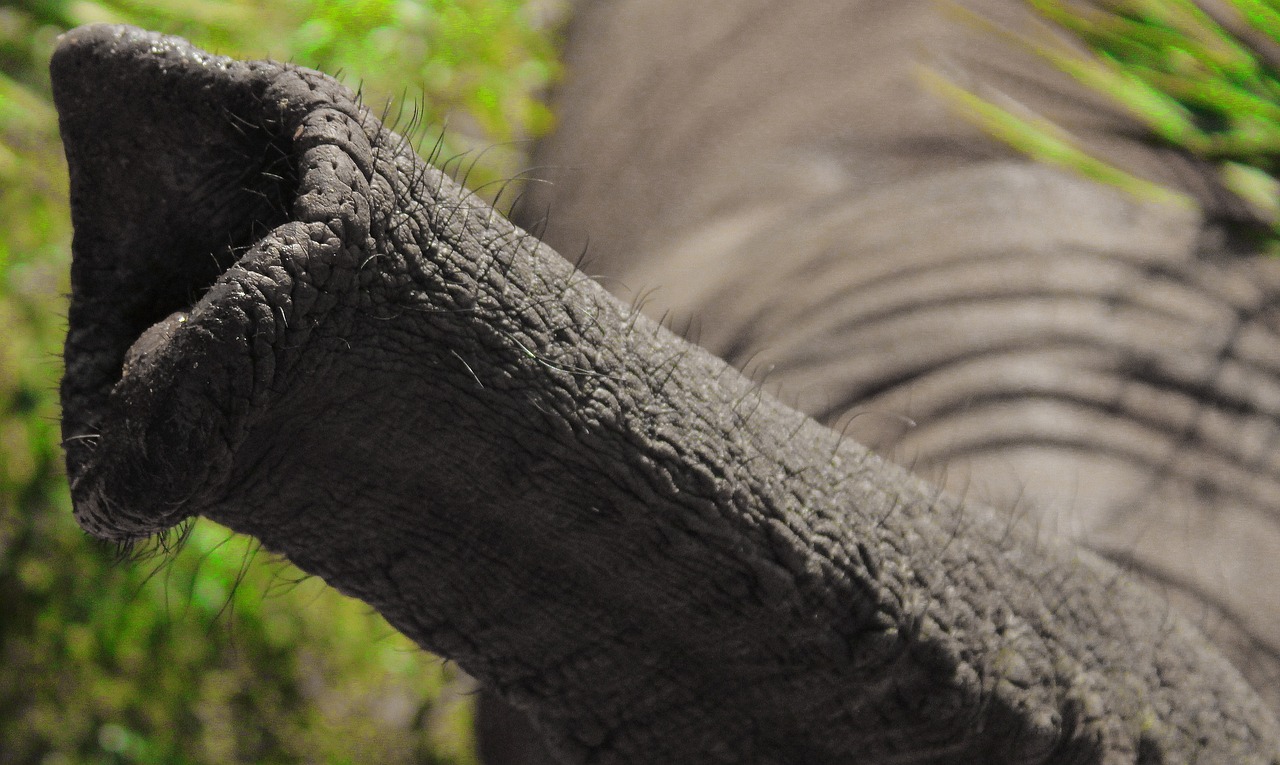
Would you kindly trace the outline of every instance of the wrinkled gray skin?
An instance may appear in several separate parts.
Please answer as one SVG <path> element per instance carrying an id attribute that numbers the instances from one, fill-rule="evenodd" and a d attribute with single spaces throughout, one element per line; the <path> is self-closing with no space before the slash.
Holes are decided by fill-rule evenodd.
<path id="1" fill-rule="evenodd" d="M 1097 406 L 1097 419 L 1131 420 L 1138 438 L 1188 407 L 1199 413 L 1174 442 L 1198 449 L 1222 415 L 1274 424 L 1248 396 L 1261 389 L 1275 320 L 1258 300 L 1273 266 L 1251 260 L 1209 262 L 1194 255 L 1195 225 L 1051 173 L 1003 161 L 958 162 L 946 172 L 830 172 L 832 185 L 803 193 L 777 167 L 806 167 L 795 146 L 772 154 L 746 99 L 724 96 L 759 165 L 738 164 L 732 184 L 671 186 L 703 160 L 669 142 L 706 133 L 684 120 L 641 138 L 613 174 L 621 202 L 601 204 L 601 268 L 624 274 L 627 247 L 654 278 L 687 274 L 659 298 L 678 309 L 705 303 L 704 341 L 728 357 L 761 345 L 779 353 L 778 385 L 829 369 L 847 382 L 823 390 L 832 411 L 853 400 L 926 422 L 902 439 L 927 467 L 950 454 L 932 444 L 969 446 L 968 494 L 945 493 L 783 403 L 712 355 L 657 326 L 417 158 L 343 87 L 317 72 L 268 62 L 236 63 L 136 29 L 96 26 L 66 34 L 51 65 L 68 158 L 76 233 L 63 396 L 67 457 L 78 521 L 103 539 L 139 540 L 200 514 L 246 533 L 377 610 L 421 645 L 452 659 L 531 715 L 563 762 L 940 763 L 1280 762 L 1280 734 L 1272 711 L 1190 618 L 1099 556 L 1043 529 L 1032 472 L 1018 513 L 972 500 L 980 491 L 998 499 L 999 471 L 981 472 L 982 444 L 1057 445 L 1013 390 L 1053 408 L 1055 386 L 1076 388 L 1059 403 Z M 1201 479 L 1270 508 L 1233 474 L 1269 475 L 1266 450 L 1219 453 Z M 1170 453 L 1148 482 L 1150 500 L 1176 511 L 1185 460 Z M 1053 499 L 1075 506 L 1128 481 L 1126 462 Z M 612 131 L 567 112 L 596 144 L 630 145 L 615 102 Z M 586 181 L 566 199 L 565 227 L 584 220 L 600 181 Z M 596 17 L 644 32 L 644 13 L 611 2 Z M 1216 306 L 1235 331 L 1211 347 L 1204 338 Z M 967 418 L 977 445 L 928 423 Z M 1218 447 L 1244 450 L 1267 434 L 1244 430 Z M 724 206 L 750 186 L 760 186 L 756 206 Z M 676 13 L 675 39 L 701 27 Z M 1143 357 L 1125 342 L 1174 346 Z M 620 66 L 650 54 L 617 46 Z M 1126 537 L 1125 553 L 1140 560 L 1143 540 Z M 995 456 L 1005 473 L 1019 474 L 1018 459 Z M 669 58 L 682 79 L 695 65 Z M 583 140 L 582 168 L 597 157 Z M 1085 454 L 1060 470 L 1084 471 Z M 789 279 L 809 292 L 778 292 Z"/>
<path id="2" fill-rule="evenodd" d="M 784 15 L 762 0 L 719 1 L 712 15 L 675 0 L 618 0 L 580 4 L 567 46 L 568 76 L 554 103 L 561 125 L 533 162 L 552 183 L 534 185 L 516 219 L 527 226 L 551 209 L 545 240 L 562 252 L 590 251 L 588 270 L 622 295 L 643 295 L 647 313 L 666 316 L 734 366 L 745 367 L 800 409 L 967 498 L 983 500 L 1110 558 L 1155 587 L 1233 659 L 1274 712 L 1280 712 L 1280 523 L 1280 260 L 1243 256 L 1223 228 L 1248 216 L 1214 185 L 1212 169 L 1133 139 L 1142 130 L 1049 67 L 959 23 L 929 0 L 863 1 L 793 0 Z M 1204 214 L 1147 205 L 1010 155 L 955 117 L 917 82 L 920 61 L 992 87 L 1069 125 L 1099 152 L 1198 199 Z M 1030 28 L 1022 0 L 966 0 L 965 5 L 1016 30 Z"/>

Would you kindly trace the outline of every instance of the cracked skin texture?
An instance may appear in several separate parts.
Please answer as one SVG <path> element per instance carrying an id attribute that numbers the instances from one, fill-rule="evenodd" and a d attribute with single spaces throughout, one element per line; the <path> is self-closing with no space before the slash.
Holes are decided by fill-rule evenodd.
<path id="1" fill-rule="evenodd" d="M 63 424 L 77 520 L 94 536 L 139 540 L 200 514 L 248 534 L 344 592 L 365 600 L 421 645 L 453 660 L 530 713 L 564 762 L 963 763 L 1280 762 L 1280 730 L 1237 671 L 1163 602 L 1090 553 L 1045 541 L 997 511 L 947 495 L 779 402 L 720 361 L 622 305 L 563 259 L 423 162 L 337 82 L 315 71 L 268 62 L 241 63 L 200 52 L 181 40 L 125 27 L 89 26 L 64 35 L 51 65 L 70 171 L 75 235 Z"/>

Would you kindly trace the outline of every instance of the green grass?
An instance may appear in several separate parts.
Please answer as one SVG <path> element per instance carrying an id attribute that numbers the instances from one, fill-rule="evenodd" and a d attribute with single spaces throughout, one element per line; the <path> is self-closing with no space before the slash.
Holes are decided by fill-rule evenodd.
<path id="1" fill-rule="evenodd" d="M 1244 201 L 1253 215 L 1272 231 L 1272 249 L 1280 235 L 1280 87 L 1280 4 L 1272 0 L 1222 0 L 1215 16 L 1191 0 L 1024 0 L 1038 18 L 1038 28 L 1016 33 L 954 6 L 965 22 L 1028 52 L 1114 102 L 1147 131 L 1149 140 L 1187 153 L 1216 167 L 1218 184 Z M 1194 204 L 1184 193 L 1159 187 L 1088 153 L 1074 136 L 1036 115 L 931 72 L 926 81 L 969 119 L 998 139 L 1039 160 L 1066 167 L 1144 198 L 1179 204 Z"/>
<path id="2" fill-rule="evenodd" d="M 332 591 L 211 523 L 197 522 L 182 550 L 140 563 L 121 563 L 112 548 L 91 542 L 73 523 L 61 455 L 58 401 L 70 237 L 66 171 L 49 91 L 47 64 L 58 32 L 93 20 L 126 22 L 187 37 L 203 47 L 240 58 L 272 57 L 342 74 L 376 110 L 388 99 L 407 99 L 428 129 L 449 122 L 444 154 L 471 152 L 461 166 L 484 154 L 470 176 L 472 187 L 519 171 L 524 137 L 546 130 L 551 117 L 535 96 L 558 71 L 549 33 L 534 22 L 527 0 L 275 0 L 119 0 L 111 2 L 29 0 L 0 6 L 0 762 L 21 765 L 91 763 L 472 763 L 468 693 L 456 670 L 421 652 L 362 605 Z"/>

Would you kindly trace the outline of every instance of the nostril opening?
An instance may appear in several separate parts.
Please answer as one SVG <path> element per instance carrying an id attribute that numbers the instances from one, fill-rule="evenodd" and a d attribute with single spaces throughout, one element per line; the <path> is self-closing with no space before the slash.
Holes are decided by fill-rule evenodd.
<path id="1" fill-rule="evenodd" d="M 116 315 L 114 337 L 99 345 L 97 350 L 114 356 L 108 376 L 99 383 L 106 392 L 130 370 L 152 358 L 162 340 L 167 340 L 185 321 L 186 316 L 226 271 L 256 242 L 289 219 L 289 200 L 293 193 L 292 170 L 287 163 L 270 156 L 284 156 L 279 148 L 267 142 L 258 150 L 263 161 L 250 163 L 248 171 L 233 175 L 206 174 L 203 179 L 206 189 L 195 188 L 176 194 L 186 209 L 176 209 L 177 205 L 162 206 L 139 227 L 140 248 L 122 256 L 120 275 L 128 274 L 116 295 L 104 295 L 107 301 L 114 301 L 114 310 L 97 311 L 99 321 L 112 314 Z"/>
<path id="2" fill-rule="evenodd" d="M 290 219 L 290 201 L 297 189 L 288 141 L 260 131 L 256 135 L 239 126 L 242 141 L 210 151 L 208 166 L 185 167 L 180 174 L 184 182 L 169 187 L 166 200 L 156 200 L 151 215 L 136 216 L 132 237 L 137 244 L 129 252 L 116 248 L 122 265 L 133 273 L 116 299 L 121 357 L 110 385 L 118 381 L 126 365 L 123 353 L 143 335 L 176 313 L 186 314 L 239 258 L 269 232 Z M 192 164 L 185 157 L 178 162 Z"/>
<path id="3" fill-rule="evenodd" d="M 227 477 L 233 444 L 246 430 L 260 374 L 274 361 L 259 345 L 257 270 L 272 253 L 260 245 L 283 226 L 319 222 L 330 232 L 334 221 L 365 241 L 369 226 L 367 205 L 333 203 L 370 177 L 372 158 L 356 108 L 345 92 L 318 92 L 307 73 L 268 62 L 239 63 L 195 50 L 185 42 L 126 27 L 94 26 L 64 34 L 50 66 L 68 164 L 74 239 L 62 397 L 64 447 L 73 496 L 82 525 L 103 538 L 131 539 L 155 533 L 180 521 Z M 349 176 L 336 179 L 303 165 L 309 156 L 351 158 Z"/>
<path id="4" fill-rule="evenodd" d="M 50 67 L 69 172 L 74 238 L 63 397 L 68 463 L 72 469 L 89 456 L 89 445 L 103 428 L 112 391 L 128 370 L 135 374 L 184 324 L 173 317 L 188 314 L 225 272 L 270 231 L 290 220 L 298 183 L 293 154 L 295 125 L 287 125 L 264 95 L 277 71 L 199 54 L 133 29 L 100 27 L 69 34 L 60 44 Z"/>

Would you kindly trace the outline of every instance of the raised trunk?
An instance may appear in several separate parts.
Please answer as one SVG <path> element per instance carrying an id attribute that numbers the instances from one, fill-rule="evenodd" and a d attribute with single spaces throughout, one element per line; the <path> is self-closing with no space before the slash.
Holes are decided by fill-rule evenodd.
<path id="1" fill-rule="evenodd" d="M 425 164 L 334 81 L 302 68 L 213 58 L 176 40 L 118 27 L 88 27 L 64 37 L 52 66 L 71 174 L 76 243 L 63 406 L 77 518 L 93 534 L 119 540 L 154 534 L 199 513 L 243 532 L 375 608 L 421 645 L 450 658 L 530 711 L 567 762 L 1280 762 L 1277 726 L 1232 668 L 1163 603 L 1091 555 L 1039 542 L 1015 520 L 941 493 L 777 401 L 721 362 L 620 304 L 564 260 Z"/>

